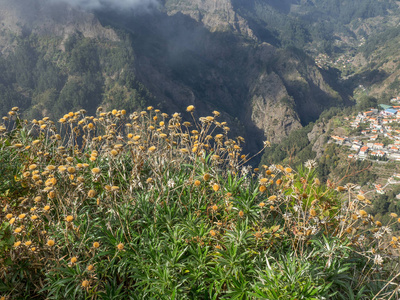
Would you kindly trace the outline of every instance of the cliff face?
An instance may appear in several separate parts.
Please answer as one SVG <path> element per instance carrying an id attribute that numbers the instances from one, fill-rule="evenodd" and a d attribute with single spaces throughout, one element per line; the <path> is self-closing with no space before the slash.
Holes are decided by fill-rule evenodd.
<path id="1" fill-rule="evenodd" d="M 250 38 L 255 39 L 254 33 L 252 31 L 249 27 L 246 19 L 236 12 L 231 0 L 218 0 L 220 1 L 212 0 L 168 0 L 165 4 L 165 8 L 169 16 L 179 13 L 186 15 L 203 24 L 212 32 L 218 31 L 233 32 Z"/>

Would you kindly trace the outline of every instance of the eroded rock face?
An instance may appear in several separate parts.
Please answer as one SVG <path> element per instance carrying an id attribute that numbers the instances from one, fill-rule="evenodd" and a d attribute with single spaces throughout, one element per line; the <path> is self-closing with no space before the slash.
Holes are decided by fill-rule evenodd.
<path id="1" fill-rule="evenodd" d="M 245 19 L 236 12 L 234 8 L 231 0 L 170 0 L 166 2 L 165 6 L 169 15 L 173 15 L 177 13 L 181 13 L 190 16 L 198 22 L 203 23 L 211 32 L 220 31 L 232 31 L 245 36 L 255 39 L 255 35 L 249 27 L 246 19 Z"/>
<path id="2" fill-rule="evenodd" d="M 316 158 L 319 159 L 323 154 L 325 145 L 326 133 L 326 127 L 327 125 L 322 121 L 314 125 L 312 130 L 308 135 L 308 139 L 313 145 L 312 149 L 316 154 Z"/>
<path id="3" fill-rule="evenodd" d="M 294 103 L 293 99 L 289 96 L 283 83 L 279 76 L 275 73 L 266 74 L 262 73 L 252 87 L 251 92 L 251 119 L 254 124 L 265 133 L 266 138 L 271 142 L 278 142 L 288 135 L 292 130 L 300 128 L 301 124 L 297 113 L 289 107 L 293 107 Z"/>

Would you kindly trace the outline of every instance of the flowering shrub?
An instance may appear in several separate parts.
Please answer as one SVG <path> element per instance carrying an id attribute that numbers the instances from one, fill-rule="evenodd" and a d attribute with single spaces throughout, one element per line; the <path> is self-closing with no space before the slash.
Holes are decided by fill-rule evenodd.
<path id="1" fill-rule="evenodd" d="M 183 122 L 178 112 L 171 116 L 149 107 L 145 110 L 128 116 L 124 110 L 103 111 L 99 108 L 96 117 L 86 116 L 85 111 L 71 112 L 60 119 L 58 128 L 47 118 L 30 122 L 20 119 L 18 109 L 14 107 L 0 128 L 0 150 L 2 179 L 0 183 L 0 197 L 3 207 L 0 213 L 0 294 L 3 298 L 84 299 L 88 298 L 121 299 L 367 299 L 386 299 L 398 297 L 398 249 L 400 240 L 391 229 L 400 220 L 394 213 L 390 224 L 382 224 L 367 213 L 370 202 L 357 192 L 354 185 L 338 186 L 322 184 L 315 176 L 315 162 L 309 161 L 298 171 L 278 165 L 264 166 L 253 170 L 245 164 L 249 157 L 241 154 L 243 138 L 228 139 L 229 126 L 218 120 L 219 113 L 190 122 Z M 186 108 L 193 117 L 194 106 Z"/>

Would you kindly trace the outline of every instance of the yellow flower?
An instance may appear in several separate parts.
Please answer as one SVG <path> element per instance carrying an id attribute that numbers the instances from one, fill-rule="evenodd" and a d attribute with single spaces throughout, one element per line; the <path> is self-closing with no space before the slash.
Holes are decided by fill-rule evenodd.
<path id="1" fill-rule="evenodd" d="M 394 218 L 397 218 L 399 216 L 395 213 L 391 213 L 390 216 Z"/>
<path id="2" fill-rule="evenodd" d="M 285 167 L 285 172 L 290 173 L 292 173 L 292 169 L 288 167 L 286 169 Z"/>
<path id="3" fill-rule="evenodd" d="M 88 196 L 88 197 L 92 198 L 96 196 L 96 194 L 97 194 L 95 190 L 91 189 L 90 191 L 89 189 Z"/>
<path id="4" fill-rule="evenodd" d="M 314 217 L 318 214 L 317 213 L 315 209 L 311 209 L 310 211 L 310 215 L 313 217 Z"/>
<path id="5" fill-rule="evenodd" d="M 238 214 L 240 215 L 238 216 L 242 218 L 244 216 L 244 212 L 241 210 L 241 212 L 240 210 Z"/>
<path id="6" fill-rule="evenodd" d="M 54 191 L 50 191 L 48 194 L 48 198 L 53 199 L 55 198 L 56 194 Z"/>
<path id="7" fill-rule="evenodd" d="M 266 186 L 262 185 L 259 187 L 259 191 L 262 193 L 263 193 L 267 190 Z"/>
<path id="8" fill-rule="evenodd" d="M 78 260 L 77 257 L 72 257 L 70 261 L 72 263 L 70 264 L 75 264 L 77 261 Z"/>
<path id="9" fill-rule="evenodd" d="M 118 250 L 120 250 L 120 251 L 124 249 L 124 244 L 123 243 L 119 243 L 117 246 Z"/>
<path id="10" fill-rule="evenodd" d="M 36 215 L 32 215 L 31 218 L 31 220 L 35 220 L 39 217 Z"/>
<path id="11" fill-rule="evenodd" d="M 14 243 L 14 246 L 15 248 L 20 246 L 21 245 L 21 241 L 18 241 Z"/>
<path id="12" fill-rule="evenodd" d="M 359 194 L 358 196 L 357 194 L 357 199 L 361 201 L 365 200 L 365 197 L 363 195 Z"/>
<path id="13" fill-rule="evenodd" d="M 24 243 L 27 247 L 31 246 L 32 242 L 33 241 L 27 241 Z"/>
<path id="14" fill-rule="evenodd" d="M 265 207 L 265 203 L 264 202 L 260 202 L 262 203 L 259 203 L 259 205 L 261 208 Z"/>
<path id="15" fill-rule="evenodd" d="M 268 200 L 271 201 L 275 201 L 277 197 L 276 195 L 273 195 L 269 197 Z"/>
<path id="16" fill-rule="evenodd" d="M 261 178 L 259 182 L 261 184 L 259 185 L 264 185 L 268 183 L 269 180 L 266 178 Z"/>
<path id="17" fill-rule="evenodd" d="M 40 202 L 42 198 L 40 197 L 42 196 L 38 196 L 34 198 L 34 202 L 36 203 Z"/>
<path id="18" fill-rule="evenodd" d="M 74 217 L 72 215 L 68 215 L 66 218 L 66 221 L 69 222 L 73 221 Z"/>
<path id="19" fill-rule="evenodd" d="M 89 281 L 88 280 L 84 280 L 85 281 L 82 281 L 81 285 L 83 285 L 81 286 L 85 288 L 89 287 Z"/>
<path id="20" fill-rule="evenodd" d="M 150 111 L 154 109 L 154 107 L 152 106 L 148 106 L 147 109 L 148 110 Z"/>
<path id="21" fill-rule="evenodd" d="M 29 170 L 33 170 L 37 168 L 37 165 L 36 164 L 32 164 L 29 166 Z"/>
<path id="22" fill-rule="evenodd" d="M 210 231 L 211 236 L 215 236 L 216 234 L 217 233 L 213 230 Z"/>
<path id="23" fill-rule="evenodd" d="M 68 167 L 68 169 L 67 169 L 70 174 L 74 174 L 76 170 L 74 167 Z"/>
<path id="24" fill-rule="evenodd" d="M 114 156 L 117 156 L 118 155 L 118 151 L 114 149 L 113 150 L 112 149 L 110 153 Z"/>
<path id="25" fill-rule="evenodd" d="M 213 205 L 212 208 L 215 212 L 216 211 L 218 210 L 218 206 L 217 205 Z"/>
<path id="26" fill-rule="evenodd" d="M 193 105 L 191 105 L 187 107 L 186 111 L 189 112 L 193 112 L 195 108 Z"/>
<path id="27" fill-rule="evenodd" d="M 93 174 L 97 174 L 100 173 L 100 169 L 96 167 L 91 170 Z"/>
<path id="28" fill-rule="evenodd" d="M 148 151 L 150 152 L 154 152 L 156 149 L 156 147 L 154 146 L 150 146 L 152 147 L 149 147 Z"/>
<path id="29" fill-rule="evenodd" d="M 8 219 L 10 219 L 14 216 L 11 214 L 7 214 L 6 217 Z"/>
<path id="30" fill-rule="evenodd" d="M 46 244 L 50 247 L 54 246 L 55 242 L 54 240 L 48 240 Z"/>
<path id="31" fill-rule="evenodd" d="M 92 271 L 94 268 L 94 266 L 92 265 L 88 265 L 87 269 L 88 271 Z"/>
<path id="32" fill-rule="evenodd" d="M 44 208 L 45 212 L 46 211 L 50 210 L 50 206 L 48 205 L 47 204 Z"/>
<path id="33" fill-rule="evenodd" d="M 17 217 L 20 219 L 24 219 L 26 215 L 27 214 L 21 214 Z"/>
<path id="34" fill-rule="evenodd" d="M 375 224 L 379 227 L 383 226 L 381 225 L 383 224 L 379 221 L 376 221 Z"/>
<path id="35" fill-rule="evenodd" d="M 22 230 L 22 228 L 20 227 L 17 228 L 13 231 L 16 233 L 20 233 Z"/>
<path id="36" fill-rule="evenodd" d="M 214 184 L 213 187 L 213 189 L 216 193 L 220 188 L 220 186 L 218 184 Z"/>
<path id="37" fill-rule="evenodd" d="M 100 244 L 98 242 L 94 242 L 93 245 L 94 248 L 99 248 Z"/>
<path id="38" fill-rule="evenodd" d="M 362 218 L 363 216 L 363 218 L 368 216 L 367 212 L 364 210 L 360 210 L 359 213 L 361 216 Z"/>
<path id="39" fill-rule="evenodd" d="M 210 174 L 206 173 L 207 174 L 204 174 L 203 178 L 206 182 L 207 181 L 211 178 Z"/>
<path id="40" fill-rule="evenodd" d="M 200 186 L 201 184 L 202 183 L 198 180 L 197 180 L 194 182 L 195 186 Z"/>

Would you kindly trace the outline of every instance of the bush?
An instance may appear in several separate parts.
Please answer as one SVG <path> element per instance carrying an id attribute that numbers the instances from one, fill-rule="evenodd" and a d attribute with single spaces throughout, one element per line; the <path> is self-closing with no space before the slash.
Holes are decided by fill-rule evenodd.
<path id="1" fill-rule="evenodd" d="M 8 170 L 7 180 L 1 183 L 0 195 L 2 203 L 0 235 L 0 293 L 4 298 L 73 299 L 289 299 L 369 299 L 397 294 L 397 285 L 389 281 L 397 271 L 395 251 L 400 246 L 398 238 L 392 234 L 390 226 L 398 220 L 394 213 L 388 224 L 383 225 L 365 211 L 371 202 L 355 192 L 352 184 L 343 187 L 325 186 L 315 177 L 314 164 L 311 160 L 297 171 L 279 165 L 263 166 L 261 170 L 251 168 L 245 165 L 248 158 L 240 153 L 243 138 L 233 140 L 226 137 L 229 129 L 224 122 L 217 121 L 219 113 L 185 123 L 177 112 L 170 117 L 149 106 L 147 110 L 128 116 L 125 111 L 104 112 L 99 108 L 96 117 L 86 116 L 84 110 L 67 114 L 59 120 L 59 128 L 48 118 L 31 122 L 20 120 L 18 108 L 13 108 L 0 128 L 0 154 L 3 170 Z"/>

